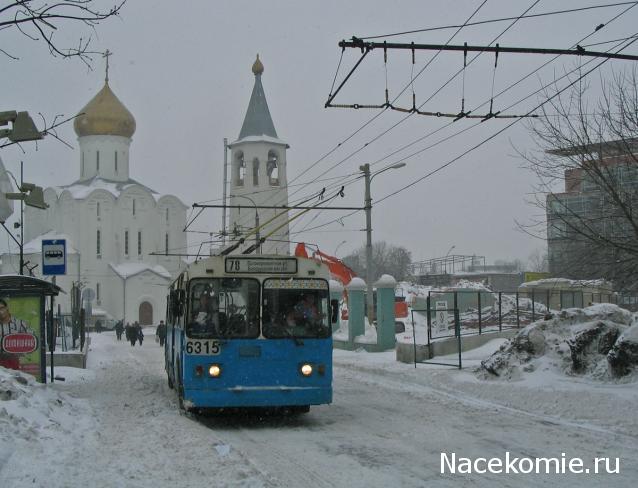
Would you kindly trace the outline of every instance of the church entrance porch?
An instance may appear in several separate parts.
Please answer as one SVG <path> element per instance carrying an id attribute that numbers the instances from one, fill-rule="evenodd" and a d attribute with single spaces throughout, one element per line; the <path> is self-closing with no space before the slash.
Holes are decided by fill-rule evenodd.
<path id="1" fill-rule="evenodd" d="M 145 301 L 140 304 L 139 309 L 139 321 L 140 325 L 153 325 L 153 307 L 149 302 Z"/>

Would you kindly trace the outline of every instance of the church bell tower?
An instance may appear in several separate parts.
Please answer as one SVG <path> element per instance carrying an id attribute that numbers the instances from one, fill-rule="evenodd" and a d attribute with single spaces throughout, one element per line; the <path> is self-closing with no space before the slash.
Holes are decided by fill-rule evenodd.
<path id="1" fill-rule="evenodd" d="M 229 206 L 241 205 L 244 209 L 230 208 L 229 230 L 231 242 L 238 236 L 244 236 L 259 223 L 259 235 L 267 239 L 261 247 L 261 254 L 290 254 L 288 212 L 284 210 L 257 208 L 261 206 L 287 206 L 288 200 L 286 158 L 287 143 L 278 138 L 269 110 L 261 80 L 265 68 L 258 56 L 251 69 L 255 77 L 254 87 L 238 139 L 229 145 L 231 150 L 230 173 L 230 187 Z M 252 232 L 238 252 L 255 243 L 256 232 Z"/>

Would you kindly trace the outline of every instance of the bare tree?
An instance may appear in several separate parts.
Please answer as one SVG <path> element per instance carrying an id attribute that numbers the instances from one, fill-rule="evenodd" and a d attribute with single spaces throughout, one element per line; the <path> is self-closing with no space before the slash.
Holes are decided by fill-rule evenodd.
<path id="1" fill-rule="evenodd" d="M 538 150 L 523 155 L 528 166 L 539 179 L 535 202 L 545 218 L 537 221 L 547 233 L 550 271 L 554 275 L 580 279 L 603 278 L 613 280 L 619 288 L 634 287 L 638 264 L 638 98 L 636 70 L 628 72 L 615 73 L 610 81 L 601 80 L 601 95 L 593 103 L 589 97 L 591 87 L 583 83 L 575 84 L 571 92 L 562 93 L 557 86 L 555 92 L 546 94 L 550 101 L 543 109 L 543 115 L 530 127 Z"/>
<path id="2" fill-rule="evenodd" d="M 76 46 L 64 46 L 59 44 L 54 37 L 55 32 L 59 30 L 65 25 L 82 23 L 92 30 L 102 21 L 112 17 L 118 16 L 126 0 L 121 0 L 112 7 L 104 8 L 97 6 L 99 2 L 95 0 L 68 0 L 49 3 L 43 0 L 16 0 L 0 7 L 0 31 L 8 31 L 17 30 L 21 34 L 33 41 L 45 43 L 52 55 L 64 58 L 76 57 L 82 60 L 85 64 L 90 65 L 91 55 L 98 53 L 90 51 L 91 36 L 79 38 Z M 0 48 L 0 52 L 12 59 L 20 59 L 6 50 Z"/>
<path id="3" fill-rule="evenodd" d="M 536 272 L 548 272 L 548 254 L 540 249 L 536 249 L 529 255 L 527 267 L 529 271 Z"/>
<path id="4" fill-rule="evenodd" d="M 409 266 L 411 262 L 411 255 L 409 251 L 403 247 L 389 245 L 384 241 L 372 243 L 372 261 L 374 274 L 372 279 L 376 281 L 382 274 L 388 274 L 394 277 L 398 281 L 402 281 L 408 278 L 409 274 Z M 350 255 L 344 258 L 343 262 L 353 270 L 358 276 L 366 276 L 366 269 L 365 246 L 363 246 Z"/>

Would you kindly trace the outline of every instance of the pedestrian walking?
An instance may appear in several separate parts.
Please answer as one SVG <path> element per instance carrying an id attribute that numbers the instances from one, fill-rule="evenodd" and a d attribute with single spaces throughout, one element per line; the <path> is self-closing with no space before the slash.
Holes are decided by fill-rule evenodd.
<path id="1" fill-rule="evenodd" d="M 123 320 L 121 320 L 116 323 L 115 328 L 116 336 L 118 341 L 121 341 L 123 330 L 124 332 Z"/>
<path id="2" fill-rule="evenodd" d="M 137 340 L 137 332 L 136 328 L 129 323 L 127 322 L 125 329 L 126 338 L 131 344 L 131 346 L 134 346 Z"/>
<path id="3" fill-rule="evenodd" d="M 156 334 L 158 338 L 160 346 L 164 346 L 164 344 L 166 336 L 166 325 L 162 319 L 156 329 Z"/>
<path id="4" fill-rule="evenodd" d="M 144 336 L 141 325 L 136 321 L 134 326 L 135 332 L 135 337 L 134 342 L 136 338 L 139 342 L 140 346 L 141 346 L 143 342 Z"/>

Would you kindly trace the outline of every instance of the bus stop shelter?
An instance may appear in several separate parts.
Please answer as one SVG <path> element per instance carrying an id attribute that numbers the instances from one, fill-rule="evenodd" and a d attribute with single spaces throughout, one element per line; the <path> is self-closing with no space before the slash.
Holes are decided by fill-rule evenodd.
<path id="1" fill-rule="evenodd" d="M 0 346 L 0 366 L 25 372 L 34 375 L 38 381 L 46 384 L 46 343 L 55 344 L 54 340 L 46 341 L 46 335 L 47 298 L 49 298 L 49 317 L 53 317 L 54 297 L 63 292 L 61 288 L 50 282 L 33 277 L 9 274 L 0 276 L 0 328 L 1 337 Z M 49 321 L 49 332 L 53 333 L 52 321 Z"/>

